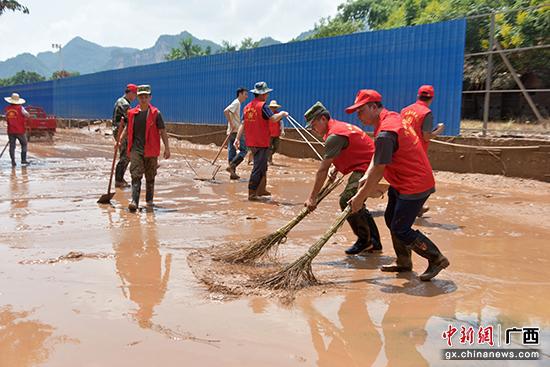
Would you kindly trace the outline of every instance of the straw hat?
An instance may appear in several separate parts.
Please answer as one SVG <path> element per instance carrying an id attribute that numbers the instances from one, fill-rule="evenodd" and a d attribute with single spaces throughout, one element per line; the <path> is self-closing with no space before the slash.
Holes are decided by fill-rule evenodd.
<path id="1" fill-rule="evenodd" d="M 278 108 L 282 107 L 282 106 L 278 104 L 276 100 L 271 100 L 268 107 L 273 108 Z"/>
<path id="2" fill-rule="evenodd" d="M 4 100 L 10 104 L 21 105 L 27 102 L 24 100 L 26 99 L 20 98 L 19 94 L 15 93 L 12 93 L 11 97 L 4 97 Z"/>

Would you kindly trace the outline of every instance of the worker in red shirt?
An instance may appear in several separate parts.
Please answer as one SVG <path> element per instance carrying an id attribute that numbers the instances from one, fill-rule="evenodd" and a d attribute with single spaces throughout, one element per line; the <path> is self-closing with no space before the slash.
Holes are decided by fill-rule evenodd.
<path id="1" fill-rule="evenodd" d="M 28 165 L 27 156 L 27 140 L 25 135 L 26 131 L 25 122 L 29 114 L 22 105 L 27 102 L 16 93 L 14 93 L 9 97 L 4 97 L 4 100 L 10 105 L 5 107 L 4 111 L 6 120 L 8 125 L 7 129 L 9 144 L 9 151 L 12 167 L 16 167 L 15 155 L 16 141 L 19 141 L 21 148 L 21 165 Z"/>
<path id="2" fill-rule="evenodd" d="M 247 147 L 249 147 L 253 154 L 253 166 L 248 186 L 248 199 L 252 201 L 260 199 L 263 196 L 269 196 L 272 194 L 266 190 L 267 180 L 268 158 L 270 142 L 270 137 L 269 122 L 277 122 L 289 115 L 285 110 L 274 114 L 266 102 L 272 89 L 269 88 L 265 82 L 257 82 L 254 88 L 250 91 L 255 97 L 243 110 L 244 122 L 239 129 L 234 145 L 238 150 L 240 146 L 240 139 L 243 133 L 245 134 L 245 140 Z"/>
<path id="3" fill-rule="evenodd" d="M 375 155 L 365 175 L 361 180 L 362 185 L 350 202 L 352 214 L 362 209 L 366 198 L 376 190 L 378 182 L 384 177 L 390 184 L 388 192 L 388 202 L 385 212 L 385 221 L 391 233 L 393 245 L 397 256 L 396 265 L 382 267 L 381 271 L 396 272 L 412 271 L 411 250 L 428 260 L 429 264 L 425 272 L 419 276 L 421 281 L 429 281 L 441 271 L 449 266 L 449 261 L 432 241 L 418 230 L 413 230 L 412 226 L 418 213 L 427 199 L 435 190 L 435 182 L 432 170 L 426 154 L 424 153 L 420 139 L 411 126 L 404 122 L 400 114 L 385 109 L 382 104 L 382 97 L 376 90 L 359 90 L 354 104 L 346 109 L 347 114 L 357 111 L 358 119 L 365 125 L 374 126 L 375 144 Z"/>
<path id="4" fill-rule="evenodd" d="M 430 85 L 422 85 L 418 91 L 417 101 L 401 110 L 401 115 L 404 121 L 411 126 L 419 137 L 424 151 L 427 155 L 430 140 L 441 133 L 444 129 L 444 123 L 439 123 L 435 129 L 433 127 L 433 115 L 430 106 L 434 97 L 434 88 Z M 418 215 L 420 217 L 429 210 L 429 207 L 423 206 Z"/>
<path id="5" fill-rule="evenodd" d="M 345 175 L 350 174 L 347 185 L 340 196 L 339 204 L 342 211 L 346 208 L 350 199 L 357 193 L 359 182 L 368 168 L 374 153 L 374 142 L 363 130 L 356 126 L 333 119 L 328 111 L 321 102 L 316 102 L 304 115 L 307 124 L 307 128 L 311 128 L 325 140 L 325 150 L 324 157 L 317 171 L 311 192 L 304 205 L 312 212 L 316 207 L 316 199 L 328 175 L 335 178 L 337 171 Z M 372 216 L 364 205 L 359 211 L 349 216 L 347 220 L 357 238 L 356 242 L 349 248 L 345 250 L 346 254 L 351 255 L 382 250 L 379 232 L 375 222 Z M 331 165 L 333 168 L 330 173 Z"/>
<path id="6" fill-rule="evenodd" d="M 280 143 L 280 138 L 284 137 L 285 133 L 284 129 L 284 125 L 282 121 L 269 121 L 270 137 L 270 149 L 268 157 L 268 163 L 273 165 L 272 157 L 278 150 Z M 272 100 L 269 104 L 269 107 L 274 114 L 278 113 L 278 109 L 282 107 L 282 106 L 278 104 L 276 100 Z"/>

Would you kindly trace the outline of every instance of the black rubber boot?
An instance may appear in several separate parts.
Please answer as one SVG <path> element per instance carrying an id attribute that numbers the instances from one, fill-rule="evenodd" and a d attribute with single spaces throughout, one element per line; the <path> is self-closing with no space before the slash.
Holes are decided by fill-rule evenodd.
<path id="1" fill-rule="evenodd" d="M 387 272 L 408 272 L 412 271 L 412 267 L 411 252 L 410 248 L 406 247 L 405 243 L 401 241 L 392 233 L 392 241 L 395 253 L 396 253 L 396 265 L 382 266 L 380 271 Z"/>
<path id="2" fill-rule="evenodd" d="M 419 235 L 417 239 L 410 244 L 410 248 L 416 253 L 429 261 L 428 267 L 424 273 L 419 276 L 420 280 L 424 281 L 428 281 L 438 275 L 443 269 L 447 268 L 450 264 L 449 260 L 444 256 L 433 242 L 423 234 L 421 232 L 417 231 Z"/>
<path id="3" fill-rule="evenodd" d="M 132 199 L 130 203 L 129 204 L 128 208 L 131 212 L 135 212 L 138 209 L 141 189 L 141 179 L 132 179 Z"/>
<path id="4" fill-rule="evenodd" d="M 374 251 L 374 244 L 371 237 L 371 233 L 368 221 L 368 218 L 370 215 L 367 210 L 363 208 L 359 212 L 352 214 L 348 216 L 347 220 L 354 233 L 358 238 L 356 242 L 349 248 L 345 250 L 345 253 L 349 255 L 355 255 L 365 251 Z M 381 249 L 380 243 L 375 244 Z"/>
<path id="5" fill-rule="evenodd" d="M 153 206 L 154 188 L 154 180 L 150 181 L 146 181 L 146 204 L 151 207 Z"/>

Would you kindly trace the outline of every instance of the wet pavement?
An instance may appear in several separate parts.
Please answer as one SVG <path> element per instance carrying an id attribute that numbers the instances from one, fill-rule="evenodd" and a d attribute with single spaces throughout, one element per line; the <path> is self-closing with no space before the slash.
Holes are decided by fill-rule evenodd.
<path id="1" fill-rule="evenodd" d="M 291 305 L 282 303 L 275 297 L 251 297 L 229 298 L 209 293 L 191 272 L 186 257 L 193 250 L 224 242 L 255 238 L 272 232 L 299 212 L 313 181 L 317 162 L 276 156 L 268 174 L 273 201 L 266 203 L 248 203 L 246 179 L 231 183 L 222 168 L 215 183 L 196 180 L 183 155 L 196 170 L 210 170 L 205 159 L 213 159 L 216 148 L 176 142 L 171 160 L 161 160 L 156 187 L 155 210 L 128 213 L 129 190 L 117 190 L 111 207 L 95 203 L 105 193 L 111 163 L 112 139 L 99 134 L 60 131 L 54 143 L 34 141 L 30 146 L 31 166 L 12 169 L 5 155 L 0 162 L 0 366 L 179 366 L 189 361 L 202 366 L 540 366 L 550 365 L 550 194 L 550 183 L 493 176 L 437 172 L 437 191 L 429 200 L 430 211 L 416 226 L 429 235 L 451 261 L 451 266 L 430 283 L 419 282 L 414 273 L 398 276 L 378 271 L 379 266 L 393 262 L 393 249 L 383 219 L 384 199 L 367 201 L 383 236 L 383 254 L 348 257 L 342 252 L 354 239 L 347 223 L 315 259 L 313 269 L 320 280 L 334 285 L 300 291 Z M 492 348 L 478 344 L 478 328 L 540 327 L 541 360 L 525 362 L 444 361 L 440 351 L 448 346 L 442 335 L 450 326 L 458 329 L 452 340 L 454 349 L 468 346 L 460 343 L 460 326 L 475 329 L 474 347 Z M 337 194 L 330 195 L 318 209 L 294 229 L 281 249 L 283 261 L 293 261 L 313 243 L 338 214 Z M 415 255 L 413 268 L 421 274 L 427 263 Z M 520 333 L 515 335 L 509 347 L 524 349 Z M 243 177 L 247 177 L 251 166 L 238 167 Z M 64 256 L 72 252 L 86 256 Z"/>

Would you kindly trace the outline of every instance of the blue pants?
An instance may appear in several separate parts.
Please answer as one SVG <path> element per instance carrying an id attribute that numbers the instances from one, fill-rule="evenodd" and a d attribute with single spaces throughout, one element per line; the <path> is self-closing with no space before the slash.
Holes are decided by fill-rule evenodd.
<path id="1" fill-rule="evenodd" d="M 392 234 L 396 236 L 402 242 L 407 245 L 416 240 L 419 233 L 411 228 L 421 208 L 428 198 L 429 195 L 423 198 L 414 200 L 401 199 L 398 192 L 391 186 L 388 191 L 388 203 L 384 215 L 386 224 Z"/>
<path id="2" fill-rule="evenodd" d="M 269 147 L 251 147 L 253 154 L 253 166 L 250 177 L 248 187 L 251 190 L 256 190 L 258 187 L 262 179 L 266 176 L 268 168 L 268 161 Z"/>
<path id="3" fill-rule="evenodd" d="M 237 133 L 231 133 L 229 138 L 228 141 L 228 162 L 231 163 L 237 156 L 237 152 L 234 146 L 234 143 L 236 139 Z M 246 146 L 244 134 L 241 137 L 240 142 L 240 146 L 238 156 L 239 156 L 243 159 L 243 161 L 246 156 L 247 152 L 247 146 Z"/>
<path id="4" fill-rule="evenodd" d="M 15 163 L 15 157 L 16 141 L 18 140 L 21 146 L 21 160 L 22 162 L 26 162 L 27 154 L 27 140 L 25 134 L 8 134 L 9 144 L 9 152 L 12 163 L 12 164 Z"/>

